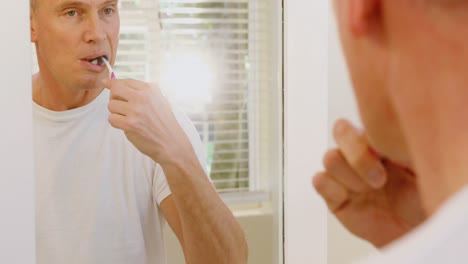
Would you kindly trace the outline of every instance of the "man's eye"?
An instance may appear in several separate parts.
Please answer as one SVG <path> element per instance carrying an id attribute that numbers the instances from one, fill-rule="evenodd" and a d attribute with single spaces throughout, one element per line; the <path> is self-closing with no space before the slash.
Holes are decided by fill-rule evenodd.
<path id="1" fill-rule="evenodd" d="M 111 8 L 107 8 L 105 9 L 104 10 L 104 14 L 109 15 L 113 13 L 115 11 Z"/>
<path id="2" fill-rule="evenodd" d="M 77 11 L 75 10 L 71 10 L 66 13 L 66 14 L 71 17 L 73 17 L 77 15 Z"/>

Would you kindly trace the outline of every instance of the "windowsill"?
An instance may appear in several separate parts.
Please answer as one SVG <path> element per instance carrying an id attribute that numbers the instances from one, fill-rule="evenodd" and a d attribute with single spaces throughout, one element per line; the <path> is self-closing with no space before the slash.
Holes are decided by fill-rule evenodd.
<path id="1" fill-rule="evenodd" d="M 270 196 L 268 192 L 244 192 L 240 193 L 221 193 L 220 195 L 223 200 L 228 206 L 231 210 L 236 218 L 245 217 L 259 216 L 264 215 L 269 215 L 273 214 L 272 204 L 270 200 Z"/>

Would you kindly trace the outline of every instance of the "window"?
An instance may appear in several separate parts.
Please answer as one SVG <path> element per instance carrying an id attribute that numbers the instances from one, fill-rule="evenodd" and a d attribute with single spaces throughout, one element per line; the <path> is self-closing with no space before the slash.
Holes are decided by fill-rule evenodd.
<path id="1" fill-rule="evenodd" d="M 272 29 L 270 4 L 268 0 L 227 0 L 221 1 L 211 0 L 159 0 L 122 0 L 120 9 L 122 22 L 121 42 L 117 59 L 116 71 L 120 76 L 159 82 L 166 94 L 173 98 L 191 118 L 201 136 L 207 156 L 208 171 L 219 192 L 251 192 L 266 191 L 267 185 L 264 176 L 269 173 L 261 167 L 268 157 L 268 134 L 273 95 L 272 60 Z"/>

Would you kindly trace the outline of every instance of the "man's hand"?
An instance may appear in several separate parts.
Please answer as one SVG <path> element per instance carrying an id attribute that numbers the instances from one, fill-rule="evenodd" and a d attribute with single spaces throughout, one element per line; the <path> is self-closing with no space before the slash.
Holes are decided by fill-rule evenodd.
<path id="1" fill-rule="evenodd" d="M 144 154 L 150 157 L 158 163 L 162 164 L 172 157 L 176 157 L 183 153 L 190 151 L 191 145 L 189 140 L 175 118 L 170 105 L 157 86 L 135 80 L 111 80 L 103 84 L 110 90 L 109 110 L 111 113 L 108 120 L 113 127 L 123 130 L 129 140 Z"/>
<path id="2" fill-rule="evenodd" d="M 312 181 L 315 188 L 325 200 L 330 210 L 350 232 L 380 248 L 399 238 L 424 220 L 425 216 L 419 199 L 415 176 L 408 170 L 379 157 L 371 149 L 363 133 L 359 131 L 346 121 L 340 120 L 334 126 L 334 136 L 339 148 L 331 150 L 324 156 L 325 171 L 317 174 Z"/>
<path id="3" fill-rule="evenodd" d="M 158 87 L 134 80 L 112 80 L 103 84 L 110 89 L 109 109 L 111 113 L 109 119 L 110 124 L 114 127 L 123 130 L 130 141 L 144 154 L 148 156 L 161 165 L 163 169 L 172 194 L 162 202 L 160 206 L 169 224 L 181 243 L 187 263 L 247 263 L 248 253 L 248 247 L 243 230 L 229 209 L 223 202 L 205 173 L 196 155 L 189 139 L 177 121 L 168 102 L 162 94 Z"/>

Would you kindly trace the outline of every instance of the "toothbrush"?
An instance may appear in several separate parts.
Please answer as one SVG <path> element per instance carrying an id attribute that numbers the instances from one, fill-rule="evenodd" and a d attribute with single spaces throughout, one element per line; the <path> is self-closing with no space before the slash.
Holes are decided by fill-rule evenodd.
<path id="1" fill-rule="evenodd" d="M 109 78 L 112 79 L 116 79 L 115 73 L 114 72 L 110 64 L 105 57 L 102 57 L 102 59 L 106 66 L 109 72 Z"/>

